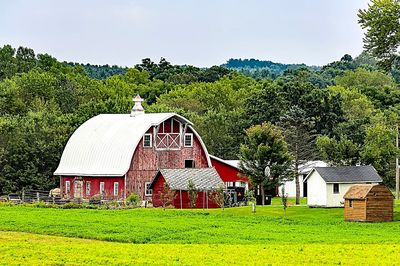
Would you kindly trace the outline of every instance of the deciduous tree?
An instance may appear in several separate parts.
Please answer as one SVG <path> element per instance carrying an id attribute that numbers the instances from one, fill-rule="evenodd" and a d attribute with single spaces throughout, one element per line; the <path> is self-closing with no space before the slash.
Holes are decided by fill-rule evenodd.
<path id="1" fill-rule="evenodd" d="M 280 129 L 270 123 L 262 123 L 264 124 L 254 126 L 246 130 L 245 142 L 241 145 L 239 154 L 240 162 L 240 168 L 243 173 L 250 178 L 254 185 L 260 187 L 262 199 L 262 203 L 264 206 L 265 189 L 269 190 L 273 189 L 280 183 L 282 178 L 288 174 L 287 172 L 290 167 L 292 158 L 288 150 L 288 148 Z M 270 178 L 265 175 L 265 169 L 268 165 L 271 169 L 271 176 Z"/>

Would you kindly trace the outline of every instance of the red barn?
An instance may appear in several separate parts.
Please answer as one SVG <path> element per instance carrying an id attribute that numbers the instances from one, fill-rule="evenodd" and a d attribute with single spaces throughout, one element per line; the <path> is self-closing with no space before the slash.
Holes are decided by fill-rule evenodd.
<path id="1" fill-rule="evenodd" d="M 197 200 L 195 206 L 197 208 L 216 208 L 220 207 L 214 202 L 210 200 L 209 193 L 216 190 L 219 187 L 223 187 L 223 183 L 217 172 L 214 168 L 203 168 L 197 169 L 193 168 L 191 169 L 160 169 L 154 178 L 150 186 L 153 192 L 152 198 L 153 206 L 158 207 L 162 206 L 160 196 L 164 188 L 164 184 L 167 183 L 170 188 L 175 191 L 175 197 L 172 204 L 175 208 L 190 208 L 190 202 L 188 192 L 188 186 L 190 181 L 192 181 L 197 191 Z"/>
<path id="2" fill-rule="evenodd" d="M 143 200 L 150 200 L 152 195 L 150 184 L 159 169 L 206 168 L 212 167 L 208 152 L 201 138 L 193 128 L 192 123 L 185 118 L 174 113 L 158 113 L 146 114 L 141 105 L 142 99 L 138 96 L 134 98 L 135 105 L 132 110 L 131 114 L 101 114 L 90 119 L 81 125 L 70 138 L 64 150 L 58 167 L 54 174 L 60 177 L 60 186 L 63 197 L 88 199 L 99 194 L 106 199 L 124 199 L 131 193 L 138 194 Z"/>
<path id="3" fill-rule="evenodd" d="M 238 201 L 242 201 L 245 195 L 245 193 L 249 187 L 249 179 L 243 175 L 240 171 L 239 166 L 239 160 L 225 160 L 215 156 L 210 155 L 211 163 L 218 173 L 224 183 L 227 190 L 231 195 L 234 204 Z"/>

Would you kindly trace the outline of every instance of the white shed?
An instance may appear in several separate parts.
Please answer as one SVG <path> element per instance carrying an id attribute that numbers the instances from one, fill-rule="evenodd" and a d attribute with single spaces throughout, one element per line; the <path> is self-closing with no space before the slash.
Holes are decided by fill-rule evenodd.
<path id="1" fill-rule="evenodd" d="M 343 207 L 344 201 L 343 196 L 352 185 L 359 184 L 377 184 L 382 182 L 381 178 L 378 174 L 373 166 L 344 166 L 342 167 L 315 167 L 305 178 L 304 182 L 307 182 L 308 193 L 307 198 L 307 205 L 311 207 Z"/>
<path id="2" fill-rule="evenodd" d="M 317 160 L 319 161 L 307 161 L 299 165 L 299 175 L 300 193 L 300 197 L 307 197 L 307 183 L 303 182 L 306 176 L 310 173 L 313 168 L 318 167 L 324 167 L 328 166 L 328 164 L 322 161 Z M 289 197 L 296 197 L 296 184 L 294 179 L 292 180 L 284 180 L 282 185 L 279 188 L 279 196 L 281 196 L 282 190 L 282 186 L 286 187 L 285 188 L 285 193 Z"/>

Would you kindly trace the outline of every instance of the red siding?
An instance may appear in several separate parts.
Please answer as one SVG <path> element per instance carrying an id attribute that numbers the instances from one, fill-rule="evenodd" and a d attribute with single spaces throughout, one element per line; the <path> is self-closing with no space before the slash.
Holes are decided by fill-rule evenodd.
<path id="1" fill-rule="evenodd" d="M 127 174 L 127 195 L 134 192 L 143 198 L 151 199 L 151 197 L 145 197 L 145 182 L 151 182 L 153 178 L 159 169 L 163 169 L 184 168 L 184 160 L 195 160 L 195 168 L 203 168 L 208 167 L 207 158 L 206 154 L 202 147 L 199 139 L 193 134 L 193 147 L 184 147 L 183 144 L 179 150 L 158 150 L 154 147 L 148 148 L 143 147 L 143 137 L 135 151 L 132 159 L 131 166 Z M 159 132 L 170 132 L 171 130 L 170 123 L 171 119 L 166 121 L 164 127 L 160 124 Z M 173 124 L 173 132 L 179 132 L 179 123 L 175 120 Z M 153 128 L 150 128 L 147 133 L 153 133 Z M 187 133 L 194 133 L 189 129 L 187 129 Z"/>
<path id="2" fill-rule="evenodd" d="M 134 153 L 129 170 L 126 175 L 126 184 L 124 182 L 124 177 L 83 177 L 83 194 L 84 198 L 88 198 L 100 192 L 100 182 L 105 182 L 105 192 L 108 198 L 123 198 L 132 193 L 138 194 L 141 198 L 149 200 L 152 198 L 145 196 L 145 182 L 151 182 L 158 169 L 167 168 L 184 168 L 184 160 L 195 160 L 195 168 L 203 168 L 208 167 L 207 157 L 199 139 L 193 134 L 193 147 L 184 147 L 183 142 L 180 149 L 173 150 L 169 149 L 159 150 L 154 147 L 148 148 L 143 147 L 143 137 L 139 142 Z M 159 133 L 180 133 L 180 123 L 175 119 L 171 127 L 171 119 L 170 119 L 159 125 Z M 60 177 L 60 187 L 63 194 L 65 194 L 65 181 L 69 179 L 71 186 L 69 198 L 74 196 L 74 177 Z M 114 182 L 119 182 L 119 192 L 118 197 L 113 196 Z M 86 195 L 86 182 L 91 181 L 91 191 L 90 195 Z M 153 133 L 154 126 L 147 131 L 147 133 Z M 186 133 L 194 133 L 188 128 Z M 124 186 L 126 185 L 126 194 L 124 192 Z"/>
<path id="3" fill-rule="evenodd" d="M 95 195 L 100 194 L 100 182 L 104 182 L 105 190 L 105 199 L 124 199 L 124 177 L 82 177 L 83 185 L 82 189 L 83 191 L 83 198 L 89 199 Z M 74 198 L 74 183 L 75 177 L 60 177 L 60 186 L 63 197 Z M 70 192 L 68 196 L 66 193 L 66 189 L 65 187 L 66 181 L 70 181 Z M 114 182 L 118 182 L 118 195 L 114 196 Z M 90 193 L 88 196 L 86 192 L 86 187 L 88 180 L 90 183 Z"/>
<path id="4" fill-rule="evenodd" d="M 212 158 L 211 159 L 211 163 L 215 168 L 218 173 L 223 181 L 224 182 L 232 182 L 239 181 L 248 182 L 248 178 L 246 177 L 240 177 L 239 174 L 240 173 L 238 169 L 234 167 L 227 164 L 221 162 Z"/>
<path id="5" fill-rule="evenodd" d="M 160 200 L 160 193 L 162 192 L 165 181 L 164 177 L 161 175 L 159 175 L 153 186 L 152 202 L 154 207 L 162 207 L 162 204 Z M 181 208 L 181 207 L 185 209 L 190 208 L 190 203 L 188 193 L 187 191 L 176 191 L 176 193 L 175 198 L 173 202 L 173 206 L 176 208 Z M 197 200 L 196 204 L 196 208 L 219 208 L 219 206 L 209 199 L 204 192 L 198 192 Z M 182 207 L 181 204 L 180 195 L 182 195 Z"/>

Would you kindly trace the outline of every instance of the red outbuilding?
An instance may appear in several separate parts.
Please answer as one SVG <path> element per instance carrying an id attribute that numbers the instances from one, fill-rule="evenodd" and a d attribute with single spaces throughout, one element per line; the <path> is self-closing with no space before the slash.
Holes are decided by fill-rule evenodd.
<path id="1" fill-rule="evenodd" d="M 210 155 L 211 163 L 218 173 L 224 183 L 226 188 L 232 199 L 233 203 L 243 200 L 245 194 L 249 188 L 249 179 L 240 172 L 239 165 L 239 160 L 225 160 L 215 156 Z"/>
<path id="2" fill-rule="evenodd" d="M 132 193 L 138 194 L 144 200 L 151 200 L 152 192 L 150 185 L 154 177 L 160 169 L 213 169 L 207 149 L 198 133 L 194 130 L 193 125 L 189 120 L 175 113 L 145 113 L 141 104 L 143 100 L 138 96 L 133 99 L 135 104 L 130 114 L 101 114 L 90 119 L 81 125 L 73 134 L 68 141 L 64 150 L 58 167 L 54 174 L 60 177 L 60 186 L 63 197 L 89 199 L 97 194 L 106 199 L 122 200 Z"/>
<path id="3" fill-rule="evenodd" d="M 188 191 L 190 182 L 193 182 L 194 187 L 198 191 L 194 208 L 216 208 L 220 207 L 214 202 L 209 197 L 212 192 L 223 186 L 223 183 L 217 172 L 214 168 L 201 168 L 197 169 L 193 168 L 192 169 L 186 168 L 188 169 L 160 169 L 154 178 L 150 186 L 153 192 L 152 197 L 153 206 L 158 207 L 163 206 L 160 197 L 163 192 L 165 182 L 175 193 L 175 195 L 172 204 L 175 208 L 191 208 Z"/>

